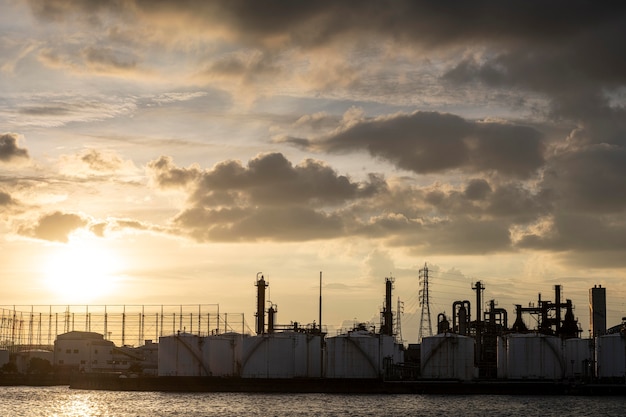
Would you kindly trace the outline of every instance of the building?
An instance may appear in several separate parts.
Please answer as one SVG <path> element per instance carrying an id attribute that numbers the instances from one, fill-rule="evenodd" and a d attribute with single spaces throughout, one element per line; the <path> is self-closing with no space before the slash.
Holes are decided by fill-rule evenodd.
<path id="1" fill-rule="evenodd" d="M 54 364 L 59 370 L 66 371 L 95 372 L 114 369 L 116 364 L 113 358 L 113 353 L 115 346 L 113 342 L 105 340 L 103 335 L 93 332 L 72 331 L 58 336 L 54 343 Z"/>

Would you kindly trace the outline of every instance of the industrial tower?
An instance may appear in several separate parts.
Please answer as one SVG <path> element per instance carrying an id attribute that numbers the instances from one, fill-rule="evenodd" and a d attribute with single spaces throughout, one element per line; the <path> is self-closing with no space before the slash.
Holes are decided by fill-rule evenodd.
<path id="1" fill-rule="evenodd" d="M 428 279 L 429 277 L 428 272 L 429 272 L 426 262 L 424 268 L 419 270 L 419 277 L 421 288 L 419 292 L 419 300 L 421 308 L 421 314 L 420 325 L 418 335 L 418 342 L 421 343 L 423 336 L 432 336 L 432 328 L 429 301 L 429 288 Z"/>
<path id="2" fill-rule="evenodd" d="M 395 333 L 400 343 L 402 343 L 403 339 L 402 338 L 401 321 L 401 317 L 404 312 L 404 302 L 401 301 L 399 296 L 397 302 L 396 328 Z"/>

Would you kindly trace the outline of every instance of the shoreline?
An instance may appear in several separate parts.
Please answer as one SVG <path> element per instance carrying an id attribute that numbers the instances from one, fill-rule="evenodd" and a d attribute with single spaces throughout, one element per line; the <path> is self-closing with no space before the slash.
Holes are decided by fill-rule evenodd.
<path id="1" fill-rule="evenodd" d="M 385 381 L 381 379 L 356 379 L 308 378 L 280 379 L 205 377 L 136 377 L 122 378 L 118 375 L 88 374 L 72 375 L 69 387 L 73 389 L 128 391 L 201 392 L 311 393 L 364 394 L 421 394 L 444 395 L 575 395 L 590 396 L 613 395 L 626 396 L 626 384 L 531 380 L 525 381 L 482 380 L 476 381 L 437 380 Z"/>

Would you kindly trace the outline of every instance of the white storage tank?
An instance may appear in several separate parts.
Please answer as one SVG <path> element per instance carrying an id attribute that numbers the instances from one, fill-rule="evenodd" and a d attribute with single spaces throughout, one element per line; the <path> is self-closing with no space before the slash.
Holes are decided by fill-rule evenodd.
<path id="1" fill-rule="evenodd" d="M 561 338 L 540 334 L 510 334 L 499 338 L 498 359 L 498 378 L 511 379 L 551 379 L 555 380 L 562 379 L 565 374 L 565 362 Z"/>
<path id="2" fill-rule="evenodd" d="M 382 375 L 385 358 L 391 358 L 393 363 L 401 362 L 401 354 L 400 345 L 396 344 L 393 336 L 372 333 L 365 330 L 356 330 L 326 339 L 326 357 L 325 376 L 329 378 L 377 378 Z"/>
<path id="3" fill-rule="evenodd" d="M 243 347 L 241 359 L 241 376 L 245 378 L 287 378 L 320 377 L 320 336 L 299 332 L 282 332 L 248 337 L 243 339 Z"/>
<path id="4" fill-rule="evenodd" d="M 497 339 L 497 378 L 502 379 L 506 379 L 508 375 L 507 360 L 507 341 L 506 337 L 498 336 Z"/>
<path id="5" fill-rule="evenodd" d="M 597 374 L 598 378 L 626 378 L 626 336 L 620 333 L 601 336 L 596 338 L 597 346 L 596 354 L 597 366 Z"/>
<path id="6" fill-rule="evenodd" d="M 209 376 L 210 372 L 207 365 L 208 361 L 203 355 L 203 346 L 204 340 L 199 336 L 187 333 L 181 333 L 174 335 L 159 338 L 158 362 L 158 376 Z"/>
<path id="7" fill-rule="evenodd" d="M 421 360 L 421 374 L 423 378 L 432 379 L 446 379 L 469 380 L 473 379 L 476 374 L 476 369 L 474 365 L 474 339 L 469 337 L 452 333 L 443 333 L 430 337 L 426 337 L 422 339 L 420 356 Z"/>
<path id="8" fill-rule="evenodd" d="M 317 334 L 304 334 L 304 337 L 300 343 L 302 347 L 298 352 L 299 357 L 298 361 L 301 365 L 299 366 L 306 366 L 306 368 L 302 368 L 299 373 L 311 378 L 318 378 L 322 376 L 322 368 L 323 358 L 321 336 Z"/>
<path id="9" fill-rule="evenodd" d="M 405 361 L 404 360 L 403 345 L 398 343 L 395 337 L 386 335 L 378 335 L 381 339 L 381 356 L 384 362 L 384 358 L 390 358 L 393 364 L 397 364 Z"/>
<path id="10" fill-rule="evenodd" d="M 236 333 L 227 333 L 220 335 L 208 336 L 204 338 L 202 345 L 202 355 L 207 365 L 210 376 L 238 376 L 240 371 L 241 354 L 243 347 L 243 335 Z"/>
<path id="11" fill-rule="evenodd" d="M 587 339 L 571 338 L 564 341 L 564 357 L 566 370 L 564 375 L 568 378 L 577 378 L 591 376 L 591 369 L 590 367 L 593 362 L 593 339 Z"/>

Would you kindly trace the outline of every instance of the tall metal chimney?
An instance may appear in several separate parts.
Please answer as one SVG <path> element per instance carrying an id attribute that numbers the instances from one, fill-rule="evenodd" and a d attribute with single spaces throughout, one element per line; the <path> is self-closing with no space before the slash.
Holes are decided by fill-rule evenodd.
<path id="1" fill-rule="evenodd" d="M 257 288 L 257 310 L 256 315 L 257 319 L 256 326 L 256 333 L 261 334 L 265 333 L 265 290 L 268 285 L 264 279 L 264 277 L 260 271 L 257 275 L 257 281 L 254 283 Z"/>
<path id="2" fill-rule="evenodd" d="M 381 331 L 381 333 L 386 335 L 393 336 L 393 314 L 391 304 L 392 306 L 392 289 L 394 280 L 391 276 L 391 278 L 385 278 L 386 289 L 385 296 L 385 303 L 383 309 L 382 315 L 383 321 Z"/>

